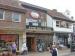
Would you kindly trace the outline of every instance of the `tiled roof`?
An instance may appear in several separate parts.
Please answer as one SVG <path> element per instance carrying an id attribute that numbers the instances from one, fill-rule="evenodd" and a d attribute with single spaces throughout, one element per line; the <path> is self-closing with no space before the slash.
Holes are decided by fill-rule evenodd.
<path id="1" fill-rule="evenodd" d="M 33 9 L 34 7 L 35 10 L 38 9 L 41 11 L 41 10 L 47 12 L 48 9 L 49 11 L 49 9 L 39 6 L 28 3 L 20 1 L 21 4 L 25 7 L 32 8 Z"/>
<path id="2" fill-rule="evenodd" d="M 19 5 L 19 1 L 15 0 L 0 0 L 0 9 L 4 9 L 16 11 L 21 12 L 25 12 L 25 10 L 22 6 L 21 8 L 21 5 Z"/>
<path id="3" fill-rule="evenodd" d="M 29 6 L 28 9 L 30 6 L 31 9 L 34 8 L 46 11 L 47 15 L 48 14 L 55 19 L 66 20 L 67 21 L 74 22 L 72 19 L 67 17 L 60 12 L 59 12 L 45 8 L 31 4 L 25 2 L 21 2 L 23 6 L 24 4 L 24 7 Z"/>
<path id="4" fill-rule="evenodd" d="M 48 12 L 47 13 L 52 17 L 55 19 L 64 20 L 72 22 L 74 22 L 74 20 L 66 16 L 60 12 L 59 12 L 52 10 L 48 10 Z"/>

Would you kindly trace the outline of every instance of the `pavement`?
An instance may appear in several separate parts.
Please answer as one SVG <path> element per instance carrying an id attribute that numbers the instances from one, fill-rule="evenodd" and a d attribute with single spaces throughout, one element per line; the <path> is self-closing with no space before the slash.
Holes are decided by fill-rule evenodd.
<path id="1" fill-rule="evenodd" d="M 20 56 L 51 56 L 51 53 L 48 51 L 44 52 L 30 52 L 26 55 L 17 55 Z M 75 52 L 70 52 L 70 50 L 68 49 L 66 50 L 59 50 L 58 53 L 59 55 L 57 56 L 75 56 Z"/>

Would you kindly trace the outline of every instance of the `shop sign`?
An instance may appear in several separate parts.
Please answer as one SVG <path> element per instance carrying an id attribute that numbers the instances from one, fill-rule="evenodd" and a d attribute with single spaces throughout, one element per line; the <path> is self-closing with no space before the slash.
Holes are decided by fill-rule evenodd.
<path id="1" fill-rule="evenodd" d="M 32 18 L 39 18 L 40 14 L 39 16 L 39 13 L 35 12 L 31 12 L 31 14 L 30 14 Z"/>

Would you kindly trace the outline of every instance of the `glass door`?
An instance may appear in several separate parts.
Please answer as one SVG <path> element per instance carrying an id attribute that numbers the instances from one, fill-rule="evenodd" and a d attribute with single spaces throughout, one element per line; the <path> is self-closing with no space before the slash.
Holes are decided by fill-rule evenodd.
<path id="1" fill-rule="evenodd" d="M 45 43 L 43 39 L 38 39 L 37 42 L 37 50 L 40 51 L 44 51 L 45 45 Z"/>

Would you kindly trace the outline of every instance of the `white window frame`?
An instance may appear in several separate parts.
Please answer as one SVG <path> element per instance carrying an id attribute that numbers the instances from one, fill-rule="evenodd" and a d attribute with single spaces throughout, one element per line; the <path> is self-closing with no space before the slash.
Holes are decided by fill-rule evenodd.
<path id="1" fill-rule="evenodd" d="M 60 21 L 61 20 L 56 20 L 56 22 L 59 21 L 59 24 L 56 23 L 56 27 L 60 27 Z M 59 26 L 57 26 L 58 24 Z"/>
<path id="2" fill-rule="evenodd" d="M 17 12 L 12 12 L 12 21 L 17 22 L 21 22 L 21 14 Z M 14 15 L 14 13 L 18 13 L 19 15 L 19 21 L 15 21 L 13 17 Z"/>
<path id="3" fill-rule="evenodd" d="M 69 24 L 68 27 L 69 28 L 71 28 L 72 24 L 73 23 L 67 22 Z"/>
<path id="4" fill-rule="evenodd" d="M 1 19 L 0 20 L 4 20 L 5 18 L 5 11 L 3 9 L 3 18 Z M 2 10 L 1 8 L 0 10 Z"/>

